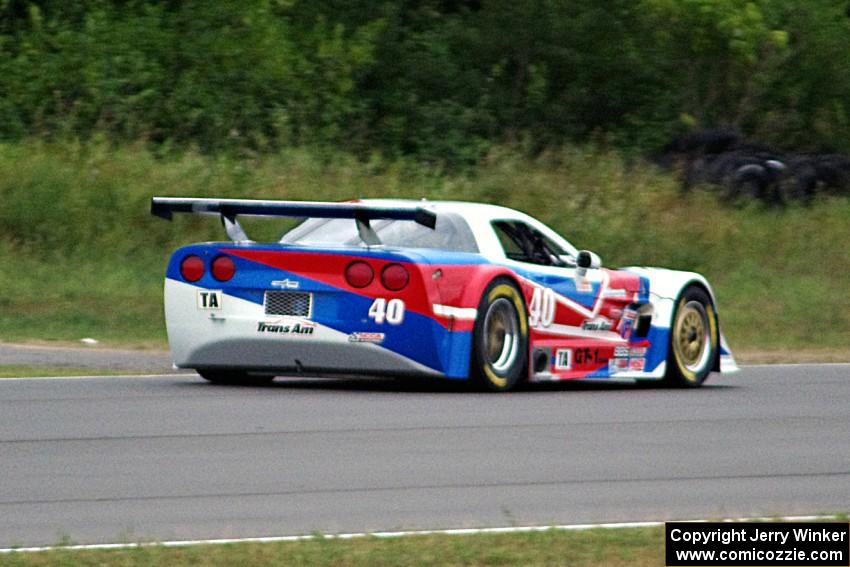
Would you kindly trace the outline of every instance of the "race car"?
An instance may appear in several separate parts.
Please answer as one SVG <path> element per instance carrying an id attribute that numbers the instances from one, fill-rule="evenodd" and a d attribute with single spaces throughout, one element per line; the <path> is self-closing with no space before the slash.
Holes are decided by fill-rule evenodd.
<path id="1" fill-rule="evenodd" d="M 166 326 L 175 367 L 193 369 L 214 383 L 259 383 L 284 375 L 417 375 L 469 381 L 486 390 L 507 391 L 519 383 L 567 380 L 633 381 L 654 380 L 671 386 L 699 387 L 712 371 L 733 372 L 738 368 L 721 332 L 716 299 L 706 279 L 697 273 L 643 267 L 604 269 L 596 253 L 578 249 L 547 226 L 522 212 L 495 205 L 451 201 L 369 200 L 337 203 L 323 202 L 154 197 L 150 209 L 154 215 L 170 220 L 175 212 L 218 215 L 231 242 L 196 243 L 176 250 L 168 263 L 164 292 Z M 277 242 L 252 242 L 237 219 L 243 215 L 294 217 L 304 219 Z"/>

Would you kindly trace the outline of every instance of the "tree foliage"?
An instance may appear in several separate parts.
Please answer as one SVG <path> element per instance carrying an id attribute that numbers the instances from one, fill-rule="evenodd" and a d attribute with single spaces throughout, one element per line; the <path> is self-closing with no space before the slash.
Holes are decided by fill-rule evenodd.
<path id="1" fill-rule="evenodd" d="M 364 156 L 375 151 L 390 155 L 410 154 L 429 162 L 460 163 L 478 161 L 493 143 L 513 142 L 533 151 L 587 138 L 641 150 L 656 146 L 675 133 L 692 126 L 734 128 L 776 144 L 806 149 L 850 150 L 850 20 L 844 0 L 402 0 L 395 2 L 376 0 L 245 0 L 241 2 L 209 2 L 201 0 L 0 0 L 0 138 L 11 139 L 34 136 L 86 138 L 100 135 L 116 141 L 146 141 L 156 145 L 197 147 L 204 151 L 235 150 L 257 152 L 302 145 L 340 147 Z"/>

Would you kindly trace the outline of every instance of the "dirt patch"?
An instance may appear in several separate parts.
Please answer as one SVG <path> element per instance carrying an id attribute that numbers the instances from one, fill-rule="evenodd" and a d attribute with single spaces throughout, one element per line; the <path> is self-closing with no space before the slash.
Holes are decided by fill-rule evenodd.
<path id="1" fill-rule="evenodd" d="M 746 350 L 734 349 L 733 355 L 739 365 L 756 364 L 816 363 L 850 363 L 850 349 L 835 349 L 777 350 Z"/>
<path id="2" fill-rule="evenodd" d="M 22 345 L 0 343 L 0 366 L 13 367 L 62 368 L 89 369 L 101 371 L 105 370 L 118 373 L 127 372 L 167 373 L 173 371 L 170 353 L 165 350 L 139 350 L 102 348 L 97 346 L 85 347 Z"/>

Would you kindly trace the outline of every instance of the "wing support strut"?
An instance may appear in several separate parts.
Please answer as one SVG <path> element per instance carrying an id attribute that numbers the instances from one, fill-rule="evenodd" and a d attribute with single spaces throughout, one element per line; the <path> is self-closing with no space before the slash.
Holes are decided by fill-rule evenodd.
<path id="1" fill-rule="evenodd" d="M 349 218 L 355 220 L 360 238 L 367 246 L 376 246 L 382 244 L 370 222 L 376 219 L 405 220 L 412 221 L 432 229 L 436 227 L 436 213 L 421 206 L 411 205 L 376 205 L 360 202 L 339 203 L 312 201 L 282 201 L 262 200 L 160 197 L 153 197 L 151 203 L 151 214 L 170 221 L 175 213 L 204 214 L 213 214 L 220 215 L 222 224 L 229 238 L 236 243 L 252 242 L 236 219 L 237 215 L 245 215 L 271 217 L 320 218 Z"/>

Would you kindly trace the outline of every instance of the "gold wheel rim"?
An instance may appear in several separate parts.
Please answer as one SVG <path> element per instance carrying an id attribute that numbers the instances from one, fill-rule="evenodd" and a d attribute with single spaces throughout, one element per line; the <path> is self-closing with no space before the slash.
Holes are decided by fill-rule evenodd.
<path id="1" fill-rule="evenodd" d="M 704 364 L 708 352 L 709 340 L 708 318 L 702 305 L 697 302 L 690 302 L 680 308 L 674 331 L 674 346 L 678 360 L 689 370 L 698 372 Z"/>

